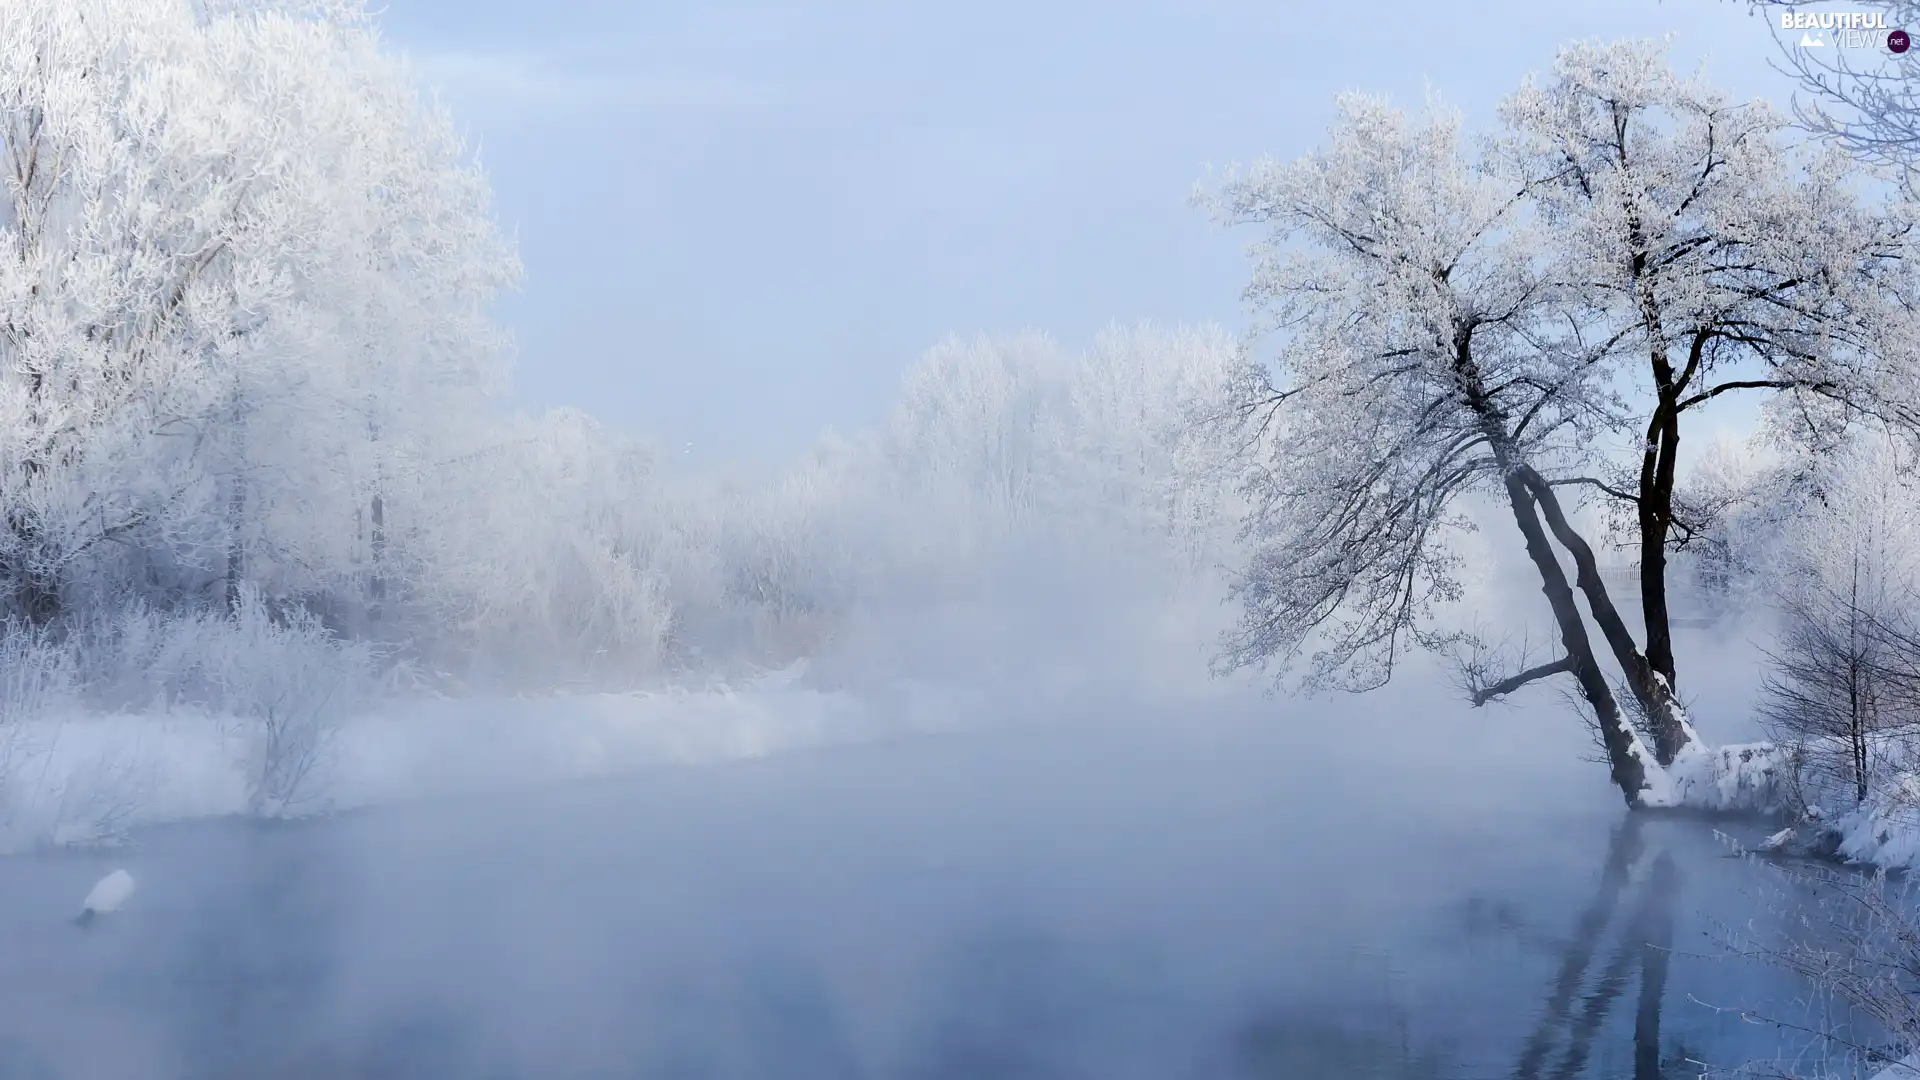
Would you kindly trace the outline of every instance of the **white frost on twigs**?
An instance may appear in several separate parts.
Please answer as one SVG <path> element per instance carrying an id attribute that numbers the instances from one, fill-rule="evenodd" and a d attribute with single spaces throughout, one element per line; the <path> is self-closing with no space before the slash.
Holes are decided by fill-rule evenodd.
<path id="1" fill-rule="evenodd" d="M 1920 1080 L 1920 1053 L 1914 1053 L 1874 1074 L 1869 1080 Z"/>

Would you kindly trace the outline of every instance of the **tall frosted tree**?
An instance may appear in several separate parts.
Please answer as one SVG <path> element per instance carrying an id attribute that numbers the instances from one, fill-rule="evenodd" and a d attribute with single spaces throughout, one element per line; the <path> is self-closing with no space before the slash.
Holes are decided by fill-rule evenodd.
<path id="1" fill-rule="evenodd" d="M 1682 433 L 1703 409 L 1728 396 L 1768 395 L 1800 444 L 1829 446 L 1847 422 L 1866 416 L 1911 429 L 1917 416 L 1901 367 L 1884 363 L 1905 353 L 1913 276 L 1906 266 L 1912 220 L 1906 206 L 1865 201 L 1854 189 L 1855 164 L 1837 151 L 1819 152 L 1791 145 L 1787 121 L 1763 101 L 1735 102 L 1700 78 L 1673 72 L 1658 42 L 1573 45 L 1562 52 L 1550 77 L 1531 81 L 1504 104 L 1504 149 L 1513 155 L 1516 179 L 1556 236 L 1557 277 L 1574 287 L 1619 355 L 1632 450 L 1599 474 L 1554 479 L 1614 505 L 1637 555 L 1645 664 L 1615 645 L 1628 679 L 1654 682 L 1638 694 L 1650 707 L 1656 753 L 1670 763 L 1685 739 L 1665 704 L 1677 678 L 1669 611 L 1668 555 L 1711 525 L 1711 508 L 1676 499 Z"/>
<path id="2" fill-rule="evenodd" d="M 1604 381 L 1608 351 L 1586 343 L 1565 290 L 1551 275 L 1547 237 L 1508 183 L 1473 167 L 1455 115 L 1436 109 L 1414 118 L 1377 99 L 1347 95 L 1326 146 L 1292 163 L 1264 163 L 1228 179 L 1214 206 L 1221 219 L 1267 226 L 1247 297 L 1270 316 L 1282 342 L 1274 366 L 1248 369 L 1240 405 L 1262 438 L 1250 488 L 1252 560 L 1234 589 L 1244 611 L 1222 658 L 1228 668 L 1307 658 L 1312 681 L 1362 690 L 1384 684 L 1410 646 L 1440 644 L 1427 630 L 1436 606 L 1460 595 L 1450 533 L 1469 527 L 1460 500 L 1483 491 L 1504 500 L 1542 582 L 1563 655 L 1484 688 L 1490 696 L 1551 675 L 1569 673 L 1596 716 L 1615 780 L 1629 801 L 1639 800 L 1654 764 L 1613 693 L 1553 541 L 1556 533 L 1586 556 L 1576 582 L 1610 607 L 1588 548 L 1575 532 L 1541 466 L 1576 453 L 1617 417 Z"/>
<path id="3" fill-rule="evenodd" d="M 1229 177 L 1211 204 L 1222 221 L 1264 227 L 1247 299 L 1268 317 L 1278 355 L 1245 371 L 1239 407 L 1258 438 L 1250 483 L 1252 556 L 1235 590 L 1244 614 L 1221 659 L 1229 667 L 1309 661 L 1309 680 L 1361 689 L 1384 683 L 1409 647 L 1461 647 L 1464 635 L 1439 632 L 1435 608 L 1459 596 L 1457 534 L 1469 526 L 1462 499 L 1490 495 L 1511 515 L 1548 602 L 1560 655 L 1504 673 L 1469 664 L 1469 694 L 1480 704 L 1536 681 L 1568 674 L 1594 716 L 1616 782 L 1632 805 L 1668 797 L 1661 771 L 1695 739 L 1676 694 L 1663 584 L 1666 549 L 1679 538 L 1672 477 L 1682 415 L 1727 392 L 1765 392 L 1795 438 L 1818 445 L 1861 417 L 1903 423 L 1910 418 L 1905 208 L 1872 206 L 1851 191 L 1837 159 L 1796 154 L 1763 106 L 1729 107 L 1696 83 L 1670 74 L 1658 47 L 1630 43 L 1567 49 L 1550 80 L 1526 86 L 1507 103 L 1500 137 L 1470 143 L 1454 115 L 1435 109 L 1416 119 L 1371 98 L 1345 96 L 1326 146 L 1292 163 L 1265 163 Z M 1568 498 L 1593 493 L 1634 506 L 1630 532 L 1646 572 L 1644 642 L 1618 607 Z M 1633 441 L 1626 465 L 1608 442 L 1624 432 Z M 1626 709 L 1614 695 L 1613 672 L 1629 694 Z"/>

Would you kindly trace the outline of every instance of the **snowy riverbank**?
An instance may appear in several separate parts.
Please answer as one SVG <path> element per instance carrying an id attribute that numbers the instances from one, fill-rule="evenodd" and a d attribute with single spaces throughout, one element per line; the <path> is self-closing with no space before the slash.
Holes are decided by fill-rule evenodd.
<path id="1" fill-rule="evenodd" d="M 1846 793 L 1822 791 L 1810 780 L 1795 781 L 1795 770 L 1788 749 L 1770 742 L 1754 742 L 1707 749 L 1687 754 L 1668 771 L 1677 807 L 1713 812 L 1758 813 L 1780 816 L 1790 829 L 1776 836 L 1777 846 L 1801 853 L 1816 853 L 1862 865 L 1900 871 L 1920 869 L 1920 768 L 1888 766 L 1872 783 L 1866 798 L 1853 807 L 1839 808 L 1852 800 Z"/>
<path id="2" fill-rule="evenodd" d="M 906 680 L 847 689 L 799 664 L 731 684 L 665 687 L 645 692 L 461 698 L 392 698 L 348 719 L 331 732 L 312 770 L 280 815 L 297 816 L 573 780 L 618 777 L 660 767 L 737 760 L 975 726 L 1006 712 L 1007 687 L 974 686 L 974 693 Z M 140 826 L 250 813 L 250 778 L 258 773 L 259 723 L 192 709 L 94 714 L 72 711 L 18 720 L 0 730 L 0 854 L 52 846 L 111 843 Z M 1920 869 L 1920 770 L 1890 773 L 1857 808 L 1838 814 L 1827 808 L 1811 818 L 1800 809 L 1808 793 L 1793 783 L 1790 761 L 1775 743 L 1753 742 L 1690 750 L 1660 775 L 1665 805 L 1708 812 L 1773 814 L 1792 826 L 1791 846 L 1891 869 Z M 1042 713 L 1060 708 L 1063 688 L 1024 687 Z"/>
<path id="3" fill-rule="evenodd" d="M 481 699 L 419 699 L 394 702 L 350 719 L 334 730 L 284 813 L 293 816 L 560 781 L 618 776 L 667 765 L 733 760 L 947 728 L 957 715 L 952 698 L 900 683 L 881 693 L 858 694 L 809 686 L 803 664 L 732 686 L 662 689 L 654 692 Z M 249 812 L 250 770 L 257 768 L 258 724 L 192 711 L 163 713 L 49 717 L 15 723 L 0 740 L 0 853 L 51 845 L 109 843 L 139 826 Z"/>

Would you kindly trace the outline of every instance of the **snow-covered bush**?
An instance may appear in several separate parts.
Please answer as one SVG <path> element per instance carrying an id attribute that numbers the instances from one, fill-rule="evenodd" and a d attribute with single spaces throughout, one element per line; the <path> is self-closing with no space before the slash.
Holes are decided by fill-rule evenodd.
<path id="1" fill-rule="evenodd" d="M 97 617 L 74 629 L 57 646 L 59 670 L 70 672 L 77 687 L 70 700 L 99 712 L 143 712 L 157 717 L 180 712 L 220 719 L 228 725 L 243 757 L 254 813 L 276 814 L 301 801 L 309 777 L 323 766 L 330 734 L 378 689 L 380 655 L 372 644 L 341 639 L 303 608 L 271 605 L 255 588 L 244 586 L 233 612 L 165 613 L 141 605 Z"/>
<path id="2" fill-rule="evenodd" d="M 1770 630 L 1760 646 L 1767 663 L 1758 710 L 1769 737 L 1780 747 L 1784 778 L 1798 803 L 1835 812 L 1865 800 L 1871 787 L 1901 770 L 1920 719 L 1920 637 L 1909 612 L 1920 593 L 1920 494 L 1902 460 L 1907 451 L 1888 438 L 1864 431 L 1822 454 L 1779 458 L 1719 486 L 1731 511 L 1722 518 L 1722 596 L 1734 606 L 1765 617 L 1756 623 Z"/>
<path id="3" fill-rule="evenodd" d="M 303 804 L 325 762 L 331 733 L 377 688 L 377 656 L 371 645 L 341 640 L 303 609 L 272 606 L 249 585 L 232 613 L 168 614 L 137 604 L 119 612 L 98 614 L 59 633 L 16 621 L 0 632 L 0 830 L 14 847 L 22 835 L 45 839 L 98 839 L 116 834 L 122 822 L 139 813 L 163 763 L 152 758 L 139 739 L 103 741 L 81 735 L 89 714 L 140 712 L 154 725 L 176 716 L 224 724 L 249 789 L 248 809 L 257 814 L 274 815 Z"/>
<path id="4" fill-rule="evenodd" d="M 275 613 L 255 589 L 247 588 L 229 619 L 199 623 L 203 635 L 194 651 L 206 708 L 234 719 L 240 729 L 249 789 L 249 811 L 257 815 L 277 815 L 297 806 L 310 795 L 308 781 L 324 766 L 330 740 L 342 721 L 352 715 L 373 685 L 374 651 L 368 644 L 342 641 L 326 629 L 314 615 L 297 608 Z"/>

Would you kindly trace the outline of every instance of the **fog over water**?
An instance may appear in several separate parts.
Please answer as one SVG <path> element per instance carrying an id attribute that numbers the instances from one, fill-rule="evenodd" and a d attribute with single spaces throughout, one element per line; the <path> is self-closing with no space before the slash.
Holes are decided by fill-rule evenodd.
<path id="1" fill-rule="evenodd" d="M 154 830 L 128 852 L 0 861 L 0 1031 L 7 1076 L 704 1077 L 1631 1076 L 1652 1015 L 1669 1075 L 1694 1075 L 1683 1058 L 1730 1066 L 1778 1051 L 1782 1036 L 1699 1003 L 1792 1011 L 1793 984 L 1720 955 L 1706 935 L 1709 916 L 1737 923 L 1754 914 L 1764 871 L 1720 854 L 1704 825 L 1678 820 L 1628 827 L 1599 766 L 1580 760 L 1579 726 L 1554 707 L 1471 712 L 1428 682 L 1304 705 L 1224 693 L 1189 708 L 1041 718 L 1010 713 L 971 732 L 294 824 L 205 823 Z M 115 864 L 139 878 L 139 903 L 86 933 L 65 924 L 89 882 Z M 1644 943 L 1671 934 L 1671 972 L 1649 976 Z"/>

